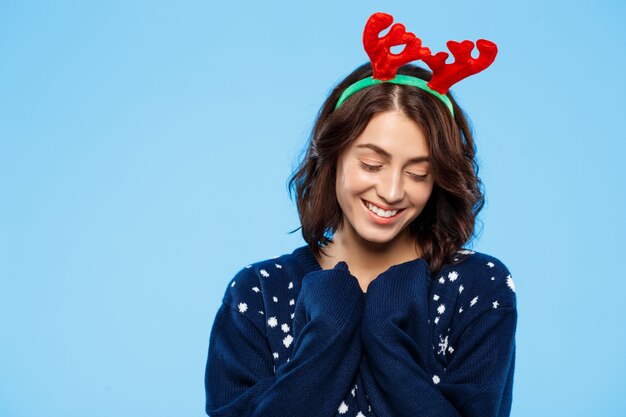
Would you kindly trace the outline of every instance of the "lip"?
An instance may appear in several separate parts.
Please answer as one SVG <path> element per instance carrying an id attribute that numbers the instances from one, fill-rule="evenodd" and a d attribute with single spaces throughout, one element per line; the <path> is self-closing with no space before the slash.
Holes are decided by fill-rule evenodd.
<path id="1" fill-rule="evenodd" d="M 384 206 L 364 199 L 361 200 L 367 203 L 370 203 L 384 210 L 397 210 L 401 211 L 405 209 L 400 208 L 396 208 Z"/>
<path id="2" fill-rule="evenodd" d="M 374 213 L 369 210 L 366 205 L 367 200 L 365 200 L 361 199 L 363 208 L 368 214 L 371 219 L 378 224 L 384 225 L 394 223 L 398 217 L 399 218 L 404 209 L 396 209 L 399 211 L 394 216 L 387 218 L 383 218 L 378 216 Z"/>

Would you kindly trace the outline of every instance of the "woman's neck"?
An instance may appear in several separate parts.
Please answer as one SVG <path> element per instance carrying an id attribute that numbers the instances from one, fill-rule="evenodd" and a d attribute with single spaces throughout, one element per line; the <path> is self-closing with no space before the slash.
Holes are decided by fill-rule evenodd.
<path id="1" fill-rule="evenodd" d="M 318 261 L 324 270 L 331 268 L 339 261 L 345 261 L 351 269 L 360 270 L 383 271 L 391 266 L 415 259 L 421 256 L 420 248 L 415 244 L 415 240 L 406 229 L 392 241 L 383 243 L 370 242 L 363 239 L 355 233 L 351 233 L 344 229 L 340 229 L 333 235 L 333 242 L 325 247 L 326 256 L 322 255 Z"/>

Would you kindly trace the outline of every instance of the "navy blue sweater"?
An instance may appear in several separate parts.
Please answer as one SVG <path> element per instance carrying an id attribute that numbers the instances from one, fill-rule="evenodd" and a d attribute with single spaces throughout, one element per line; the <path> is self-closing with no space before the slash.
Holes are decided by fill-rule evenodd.
<path id="1" fill-rule="evenodd" d="M 444 417 L 451 416 L 476 417 L 509 416 L 511 407 L 515 356 L 515 337 L 517 314 L 514 282 L 507 267 L 495 257 L 469 250 L 460 250 L 454 264 L 445 265 L 433 279 L 430 275 L 427 262 L 420 258 L 393 266 L 373 280 L 364 294 L 345 262 L 340 262 L 332 269 L 323 271 L 307 245 L 285 255 L 248 265 L 240 270 L 228 285 L 211 330 L 205 376 L 206 411 L 209 416 L 299 417 L 364 416 L 393 417 Z"/>

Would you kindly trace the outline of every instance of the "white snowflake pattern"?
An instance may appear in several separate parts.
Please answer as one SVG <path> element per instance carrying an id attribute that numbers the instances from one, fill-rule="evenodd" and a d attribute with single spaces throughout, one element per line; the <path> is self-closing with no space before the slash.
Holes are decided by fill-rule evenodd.
<path id="1" fill-rule="evenodd" d="M 438 301 L 440 297 L 438 296 L 440 295 L 435 294 L 433 297 L 434 302 L 435 301 Z"/>
<path id="2" fill-rule="evenodd" d="M 293 342 L 293 338 L 289 333 L 283 340 L 283 342 L 284 346 L 288 348 L 291 344 Z"/>
<path id="3" fill-rule="evenodd" d="M 356 383 L 355 386 L 352 388 L 351 393 L 352 396 L 355 397 L 355 394 L 357 387 Z"/>
<path id="4" fill-rule="evenodd" d="M 510 274 L 509 276 L 508 274 L 507 279 L 507 284 L 512 291 L 515 292 L 515 285 L 513 280 Z"/>
<path id="5" fill-rule="evenodd" d="M 289 325 L 287 323 L 283 323 L 281 326 L 281 328 L 284 333 L 288 333 L 290 329 Z"/>
<path id="6" fill-rule="evenodd" d="M 476 304 L 478 300 L 478 296 L 476 296 L 476 297 L 472 299 L 470 303 L 470 307 L 471 307 Z"/>
<path id="7" fill-rule="evenodd" d="M 274 358 L 277 359 L 279 358 L 279 354 L 278 352 L 274 352 L 273 355 Z"/>
<path id="8" fill-rule="evenodd" d="M 439 321 L 439 316 L 437 316 L 436 318 L 435 316 L 434 322 L 436 325 Z"/>
<path id="9" fill-rule="evenodd" d="M 231 288 L 235 286 L 236 282 L 237 281 L 232 281 L 231 286 L 230 284 Z"/>
<path id="10" fill-rule="evenodd" d="M 463 307 L 460 307 L 459 310 L 459 314 L 463 312 Z"/>
<path id="11" fill-rule="evenodd" d="M 459 287 L 459 294 L 463 292 L 464 288 L 463 284 L 462 286 L 461 284 Z"/>
<path id="12" fill-rule="evenodd" d="M 294 286 L 292 281 L 290 281 L 288 287 L 288 289 L 293 289 L 293 285 Z"/>
<path id="13" fill-rule="evenodd" d="M 365 416 L 360 410 L 355 417 L 365 417 Z M 371 410 L 371 407 L 370 408 Z"/>
<path id="14" fill-rule="evenodd" d="M 273 296 L 273 300 L 274 302 L 278 302 L 278 298 L 275 296 Z"/>
<path id="15" fill-rule="evenodd" d="M 452 282 L 456 281 L 459 275 L 458 272 L 455 271 L 451 271 L 448 275 L 448 279 Z"/>
<path id="16" fill-rule="evenodd" d="M 490 267 L 488 268 L 492 268 L 496 265 L 494 263 L 490 262 L 489 261 L 486 265 Z"/>
<path id="17" fill-rule="evenodd" d="M 271 327 L 273 328 L 277 326 L 278 324 L 277 318 L 274 315 L 267 320 L 267 324 Z"/>
<path id="18" fill-rule="evenodd" d="M 437 309 L 438 314 L 442 315 L 445 311 L 445 306 L 444 304 L 440 304 Z"/>
<path id="19" fill-rule="evenodd" d="M 264 315 L 264 312 L 260 310 L 259 309 L 258 313 Z"/>
<path id="20" fill-rule="evenodd" d="M 294 305 L 295 303 L 295 299 L 291 299 L 289 302 L 289 305 Z"/>
<path id="21" fill-rule="evenodd" d="M 257 293 L 261 290 L 259 288 L 255 286 L 255 287 L 252 288 L 253 291 Z"/>
<path id="22" fill-rule="evenodd" d="M 338 409 L 338 413 L 340 414 L 344 414 L 347 413 L 348 409 L 348 406 L 343 400 Z"/>
<path id="23" fill-rule="evenodd" d="M 244 267 L 246 268 L 251 268 L 252 265 L 249 264 Z"/>
<path id="24" fill-rule="evenodd" d="M 294 319 L 295 313 L 291 313 L 290 317 L 292 318 L 290 319 Z"/>
<path id="25" fill-rule="evenodd" d="M 446 350 L 448 347 L 448 335 L 444 338 L 443 339 L 441 335 L 439 335 L 440 342 L 438 343 L 439 349 L 438 354 L 442 354 L 445 355 Z"/>
<path id="26" fill-rule="evenodd" d="M 451 353 L 455 352 L 454 351 L 454 348 L 453 350 L 452 346 L 449 346 L 448 348 L 448 352 Z"/>
<path id="27" fill-rule="evenodd" d="M 440 277 L 439 279 L 439 283 L 442 284 L 446 283 L 445 282 L 445 278 L 444 277 Z"/>
<path id="28" fill-rule="evenodd" d="M 282 266 L 279 264 L 275 264 L 276 268 L 278 269 L 282 269 Z"/>
<path id="29" fill-rule="evenodd" d="M 259 271 L 262 276 L 264 277 L 268 277 L 271 275 L 264 269 L 262 269 Z"/>
<path id="30" fill-rule="evenodd" d="M 471 250 L 464 249 L 462 250 L 457 251 L 462 254 L 474 254 L 475 252 Z"/>
<path id="31" fill-rule="evenodd" d="M 433 375 L 433 380 L 434 384 L 439 384 L 440 380 L 440 377 L 437 375 Z"/>
<path id="32" fill-rule="evenodd" d="M 494 309 L 497 309 L 499 305 L 498 301 L 497 300 L 492 303 Z"/>
<path id="33" fill-rule="evenodd" d="M 238 305 L 238 309 L 240 313 L 245 313 L 247 311 L 248 307 L 246 303 L 244 302 L 240 302 Z"/>

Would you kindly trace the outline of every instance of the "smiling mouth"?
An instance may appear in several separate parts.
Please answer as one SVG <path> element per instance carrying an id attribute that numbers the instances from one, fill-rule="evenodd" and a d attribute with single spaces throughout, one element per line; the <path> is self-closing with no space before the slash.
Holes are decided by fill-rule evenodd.
<path id="1" fill-rule="evenodd" d="M 388 210 L 384 210 L 373 204 L 365 200 L 361 199 L 366 208 L 371 212 L 382 219 L 390 219 L 398 216 L 404 209 Z"/>

